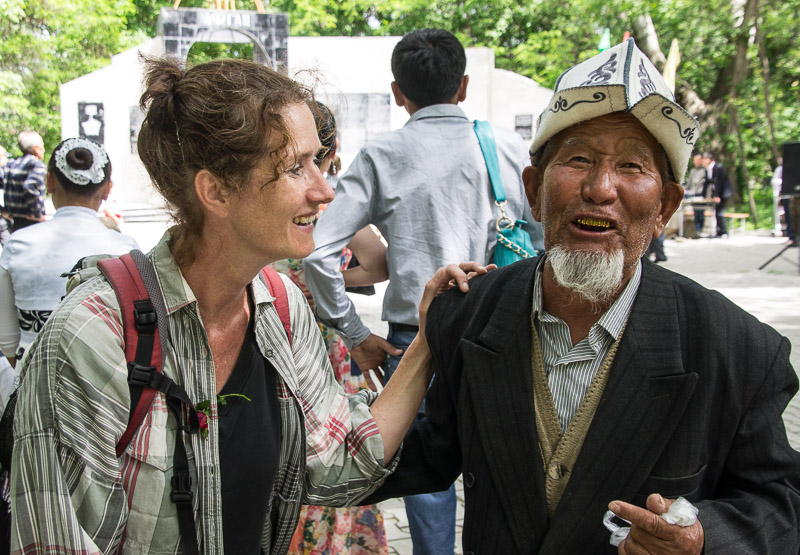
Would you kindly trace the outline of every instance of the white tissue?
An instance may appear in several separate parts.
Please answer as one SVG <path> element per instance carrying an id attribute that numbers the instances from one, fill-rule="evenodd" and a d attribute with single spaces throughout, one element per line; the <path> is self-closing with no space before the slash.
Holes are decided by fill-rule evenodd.
<path id="1" fill-rule="evenodd" d="M 603 524 L 611 533 L 610 540 L 610 544 L 616 547 L 627 537 L 631 527 L 622 527 L 611 521 L 616 516 L 612 511 L 608 510 L 604 515 Z M 629 524 L 629 522 L 619 517 L 616 517 Z"/>
<path id="2" fill-rule="evenodd" d="M 666 513 L 660 515 L 664 520 L 670 524 L 676 524 L 683 527 L 692 526 L 697 520 L 698 509 L 684 498 L 680 497 L 673 502 Z"/>
<path id="3" fill-rule="evenodd" d="M 676 524 L 683 527 L 692 526 L 696 521 L 699 510 L 686 499 L 679 497 L 670 505 L 668 511 L 660 515 L 668 524 Z M 615 514 L 610 510 L 605 513 L 603 520 L 603 524 L 611 533 L 609 543 L 616 547 L 627 537 L 630 531 L 630 526 L 620 526 L 611 521 Z M 629 524 L 631 523 L 618 517 L 616 517 Z"/>

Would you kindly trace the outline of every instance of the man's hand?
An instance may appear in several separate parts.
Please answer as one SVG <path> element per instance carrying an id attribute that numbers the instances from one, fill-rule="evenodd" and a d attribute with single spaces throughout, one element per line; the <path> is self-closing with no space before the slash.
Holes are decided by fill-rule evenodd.
<path id="1" fill-rule="evenodd" d="M 684 527 L 667 523 L 660 515 L 668 510 L 673 500 L 665 499 L 655 493 L 648 496 L 646 503 L 646 509 L 620 501 L 614 501 L 609 504 L 609 509 L 618 516 L 630 522 L 631 528 L 629 535 L 618 547 L 618 553 L 625 555 L 635 555 L 648 553 L 671 554 L 701 554 L 704 544 L 704 532 L 699 519 L 691 526 Z"/>
<path id="2" fill-rule="evenodd" d="M 386 361 L 386 355 L 399 356 L 403 353 L 402 349 L 395 347 L 386 340 L 374 334 L 370 334 L 365 340 L 356 346 L 352 347 L 350 351 L 352 358 L 363 372 L 369 388 L 374 391 L 377 391 L 377 387 L 373 382 L 370 375 L 369 370 L 374 370 L 378 378 L 383 382 L 383 368 Z"/>

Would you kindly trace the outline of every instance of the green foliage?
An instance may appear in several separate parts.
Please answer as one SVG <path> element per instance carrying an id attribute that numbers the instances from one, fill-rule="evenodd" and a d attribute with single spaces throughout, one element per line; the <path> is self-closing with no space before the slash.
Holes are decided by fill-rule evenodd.
<path id="1" fill-rule="evenodd" d="M 132 35 L 127 31 L 127 18 L 134 13 L 131 0 L 108 0 L 104 2 L 78 2 L 71 0 L 0 0 L 0 32 L 4 38 L 0 45 L 0 143 L 17 156 L 16 135 L 23 129 L 34 129 L 43 136 L 47 150 L 51 150 L 60 139 L 59 87 L 62 83 L 106 65 L 112 55 L 133 45 Z"/>
<path id="2" fill-rule="evenodd" d="M 758 221 L 758 227 L 764 229 L 772 229 L 774 226 L 774 208 L 773 191 L 771 185 L 768 181 L 750 190 L 756 205 Z M 742 203 L 729 208 L 729 211 L 733 212 L 750 213 L 748 200 L 746 197 Z M 747 220 L 747 228 L 754 228 L 752 219 Z"/>
<path id="3" fill-rule="evenodd" d="M 209 61 L 222 58 L 252 59 L 254 47 L 252 43 L 214 43 L 196 42 L 191 47 L 187 56 L 187 65 L 195 65 Z"/>

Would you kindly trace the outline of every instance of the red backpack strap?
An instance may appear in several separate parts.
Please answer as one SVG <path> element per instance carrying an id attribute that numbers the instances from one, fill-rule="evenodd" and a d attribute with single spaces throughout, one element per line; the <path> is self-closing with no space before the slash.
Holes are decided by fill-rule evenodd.
<path id="1" fill-rule="evenodd" d="M 134 260 L 129 253 L 116 258 L 101 259 L 96 264 L 109 281 L 119 301 L 122 318 L 126 360 L 128 365 L 131 400 L 129 422 L 116 447 L 117 458 L 121 456 L 148 412 L 156 394 L 156 389 L 136 384 L 133 378 L 138 369 L 152 367 L 160 374 L 162 369 L 162 353 L 155 312 L 147 290 Z"/>
<path id="2" fill-rule="evenodd" d="M 266 266 L 261 271 L 267 283 L 269 291 L 275 299 L 274 304 L 287 335 L 290 347 L 292 343 L 291 324 L 287 291 L 284 282 L 276 270 L 270 266 Z"/>

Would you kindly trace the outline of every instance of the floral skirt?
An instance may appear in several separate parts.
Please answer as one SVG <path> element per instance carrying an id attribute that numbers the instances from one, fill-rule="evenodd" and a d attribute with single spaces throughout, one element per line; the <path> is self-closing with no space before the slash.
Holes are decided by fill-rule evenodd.
<path id="1" fill-rule="evenodd" d="M 367 506 L 338 508 L 314 506 L 303 506 L 297 528 L 293 537 L 289 551 L 290 554 L 316 555 L 328 555 L 347 554 L 351 555 L 384 554 L 388 553 L 387 542 L 382 513 L 375 504 Z"/>

